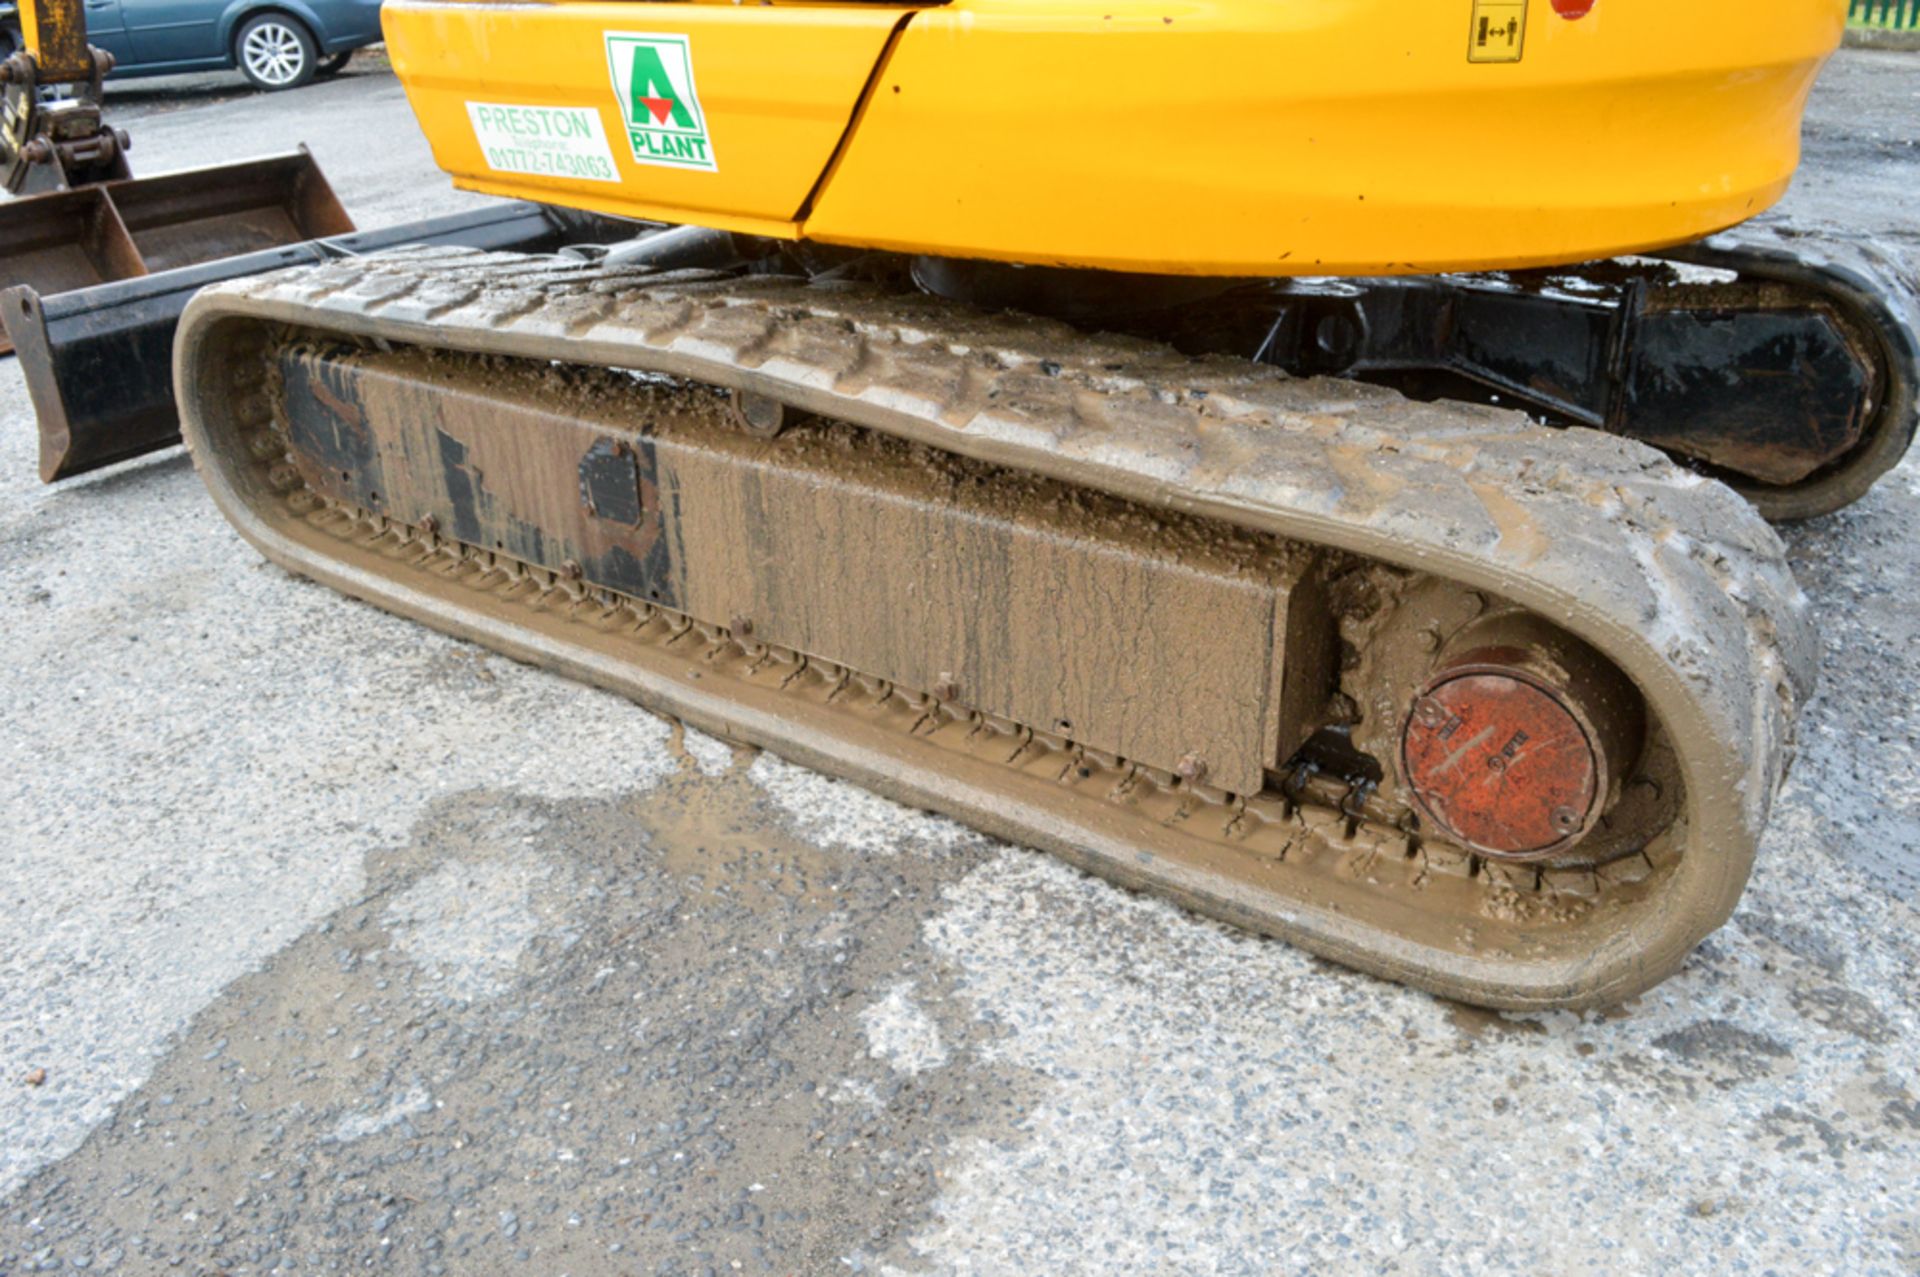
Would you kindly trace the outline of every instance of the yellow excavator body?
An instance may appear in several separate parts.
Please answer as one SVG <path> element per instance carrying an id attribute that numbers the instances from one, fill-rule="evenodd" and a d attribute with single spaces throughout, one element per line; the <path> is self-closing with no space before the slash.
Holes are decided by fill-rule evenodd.
<path id="1" fill-rule="evenodd" d="M 948 5 L 640 3 L 395 0 L 383 12 L 390 54 L 441 166 L 464 188 L 638 217 L 826 243 L 981 259 L 1155 273 L 1246 276 L 1385 275 L 1559 264 L 1683 243 L 1750 218 L 1780 198 L 1796 166 L 1803 102 L 1844 27 L 1845 0 L 1780 0 L 1763 11 L 1729 0 L 1138 0 L 958 0 Z"/>

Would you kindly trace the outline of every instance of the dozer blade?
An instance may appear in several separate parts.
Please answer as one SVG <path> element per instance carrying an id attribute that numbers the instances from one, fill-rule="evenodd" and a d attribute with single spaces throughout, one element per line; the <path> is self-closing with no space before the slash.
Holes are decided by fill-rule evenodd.
<path id="1" fill-rule="evenodd" d="M 26 286 L 45 296 L 352 231 L 354 226 L 304 146 L 298 152 L 140 178 L 128 178 L 23 197 L 0 203 L 0 287 Z"/>
<path id="2" fill-rule="evenodd" d="M 334 262 L 203 291 L 188 307 L 175 352 L 183 431 L 218 505 L 269 558 L 376 604 L 623 693 L 687 721 L 1050 851 L 1092 871 L 1366 970 L 1471 1002 L 1511 1008 L 1612 1004 L 1658 981 L 1733 909 L 1782 774 L 1794 709 L 1808 692 L 1815 644 L 1777 539 L 1742 500 L 1630 441 L 1536 426 L 1512 411 L 1408 402 L 1392 392 L 1275 371 L 851 284 L 592 266 L 549 258 L 445 252 Z"/>
<path id="3" fill-rule="evenodd" d="M 106 357 L 60 361 L 47 331 L 46 307 L 98 311 L 97 289 L 162 274 L 170 280 L 144 296 L 165 296 L 181 271 L 354 230 L 349 218 L 304 146 L 298 152 L 140 178 L 128 178 L 17 198 L 0 204 L 0 317 L 6 330 L 0 351 L 18 350 L 41 425 L 41 477 L 51 481 L 161 447 L 177 434 L 169 402 L 163 402 L 170 348 L 164 338 L 105 352 Z M 190 291 L 179 293 L 166 334 Z M 146 320 L 155 318 L 154 306 L 136 304 Z M 200 279 L 232 278 L 215 270 Z M 256 264 L 255 271 L 289 263 Z"/>
<path id="4" fill-rule="evenodd" d="M 215 244 L 218 218 L 198 224 L 174 221 L 148 228 L 155 237 L 165 228 L 173 239 L 147 242 L 148 258 L 124 227 L 110 188 L 92 188 L 0 204 L 0 255 L 12 248 L 26 278 L 0 294 L 0 307 L 33 402 L 39 429 L 41 478 L 50 483 L 176 444 L 181 439 L 173 392 L 171 352 L 175 329 L 189 299 L 202 287 L 293 266 L 416 244 L 537 252 L 573 243 L 630 236 L 635 225 L 516 202 L 364 232 L 338 234 L 325 229 L 346 220 L 315 199 L 313 186 L 287 177 L 318 172 L 304 154 L 267 164 L 286 192 L 307 192 L 279 222 L 258 203 L 229 210 L 227 227 L 251 225 L 254 231 L 224 237 L 237 248 L 266 242 L 273 246 L 196 259 Z M 173 174 L 153 181 L 133 205 L 141 206 L 193 174 Z M 242 176 L 260 176 L 263 168 L 249 164 Z M 167 268 L 141 269 L 161 261 L 178 262 Z"/>

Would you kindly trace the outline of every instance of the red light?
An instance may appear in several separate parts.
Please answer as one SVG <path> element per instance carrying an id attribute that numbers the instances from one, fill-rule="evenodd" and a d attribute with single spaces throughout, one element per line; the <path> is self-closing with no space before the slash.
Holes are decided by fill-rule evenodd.
<path id="1" fill-rule="evenodd" d="M 1551 0 L 1555 12 L 1564 19 L 1575 20 L 1585 16 L 1593 7 L 1597 0 Z"/>

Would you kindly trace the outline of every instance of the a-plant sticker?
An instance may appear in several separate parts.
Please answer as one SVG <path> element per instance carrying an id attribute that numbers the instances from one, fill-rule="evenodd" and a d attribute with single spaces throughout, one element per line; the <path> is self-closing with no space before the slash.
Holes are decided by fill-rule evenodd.
<path id="1" fill-rule="evenodd" d="M 609 32 L 605 35 L 610 74 L 635 162 L 710 171 L 717 169 L 707 125 L 695 88 L 689 37 L 682 35 Z"/>

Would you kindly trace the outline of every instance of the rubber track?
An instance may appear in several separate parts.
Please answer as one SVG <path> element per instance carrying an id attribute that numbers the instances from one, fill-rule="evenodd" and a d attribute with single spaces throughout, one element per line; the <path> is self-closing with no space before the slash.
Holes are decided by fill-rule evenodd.
<path id="1" fill-rule="evenodd" d="M 1590 981 L 1561 971 L 1548 988 L 1481 989 L 1479 999 L 1502 1005 L 1578 1004 L 1623 996 L 1660 977 L 1732 910 L 1787 765 L 1794 710 L 1811 689 L 1817 645 L 1775 533 L 1731 490 L 1683 471 L 1650 448 L 1595 431 L 1546 429 L 1509 410 L 1411 402 L 1390 391 L 1339 380 L 1301 380 L 1231 358 L 1189 359 L 1149 343 L 1087 334 L 1058 323 L 976 313 L 929 297 L 776 277 L 624 274 L 561 259 L 418 250 L 283 272 L 209 290 L 192 303 L 177 348 L 178 391 L 202 468 L 208 444 L 193 424 L 200 353 L 224 320 L 275 321 L 390 341 L 666 373 L 771 394 L 803 408 L 1010 467 L 1447 576 L 1511 599 L 1566 625 L 1625 668 L 1676 741 L 1687 786 L 1686 837 L 1668 910 L 1653 909 L 1630 955 L 1596 956 Z M 1352 962 L 1356 946 L 1306 938 L 1309 945 Z"/>
<path id="2" fill-rule="evenodd" d="M 1828 298 L 1872 334 L 1877 343 L 1881 385 L 1862 441 L 1847 457 L 1798 482 L 1781 487 L 1749 484 L 1744 493 L 1769 520 L 1791 520 L 1831 513 L 1864 496 L 1908 452 L 1920 421 L 1920 286 L 1881 239 L 1829 226 L 1798 226 L 1783 217 L 1773 215 L 1670 252 L 1672 259 L 1732 270 L 1746 276 L 1778 280 Z"/>

